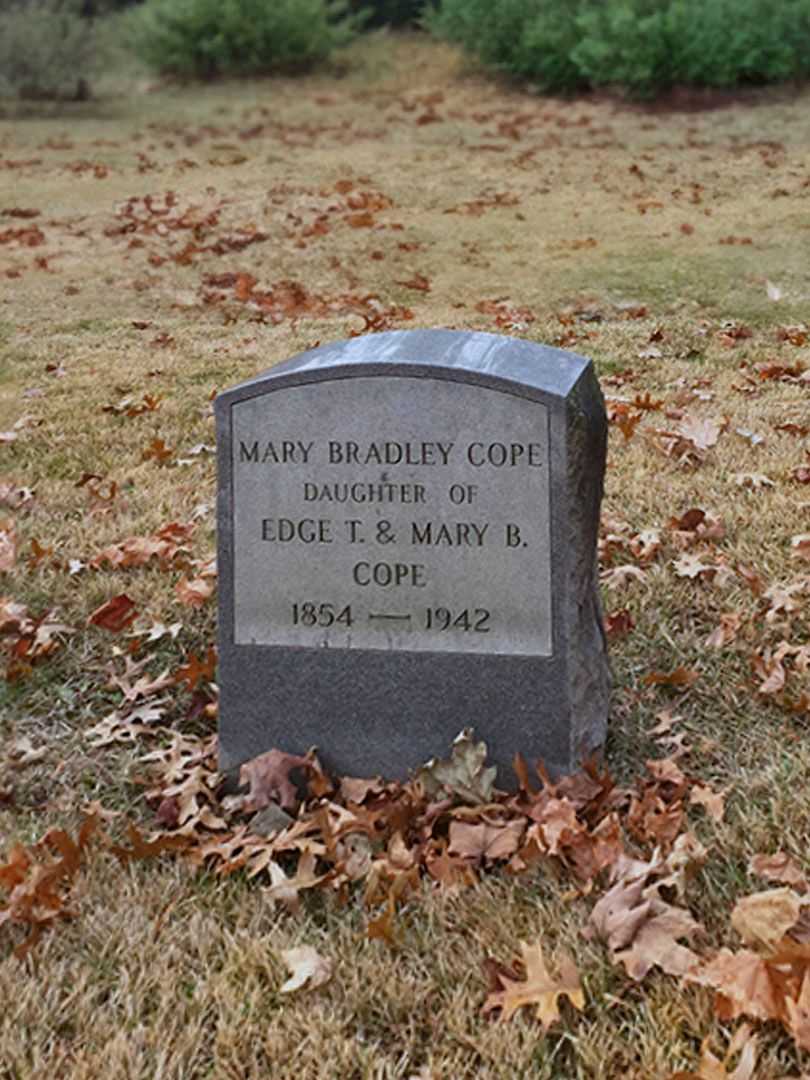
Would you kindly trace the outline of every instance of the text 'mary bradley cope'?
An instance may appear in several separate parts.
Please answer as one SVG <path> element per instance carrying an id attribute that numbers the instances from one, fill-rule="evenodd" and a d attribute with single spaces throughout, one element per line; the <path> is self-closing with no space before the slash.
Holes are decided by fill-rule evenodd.
<path id="1" fill-rule="evenodd" d="M 572 772 L 604 741 L 608 712 L 609 674 L 597 587 L 596 545 L 606 452 L 606 421 L 602 397 L 590 361 L 573 354 L 508 337 L 461 331 L 415 330 L 368 335 L 309 350 L 217 397 L 218 459 L 220 766 L 226 772 L 272 747 L 302 754 L 314 745 L 327 768 L 344 775 L 403 777 L 433 756 L 445 756 L 458 731 L 469 726 L 484 740 L 504 786 L 515 783 L 510 763 L 518 750 L 530 763 L 541 757 L 553 774 Z"/>

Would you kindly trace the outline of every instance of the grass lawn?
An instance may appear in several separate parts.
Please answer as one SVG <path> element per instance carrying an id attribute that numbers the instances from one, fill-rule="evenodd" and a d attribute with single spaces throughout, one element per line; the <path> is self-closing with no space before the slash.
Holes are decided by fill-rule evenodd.
<path id="1" fill-rule="evenodd" d="M 52 827 L 74 836 L 88 812 L 119 839 L 130 819 L 146 834 L 168 823 L 157 815 L 173 775 L 187 783 L 215 727 L 213 672 L 203 668 L 215 636 L 213 394 L 307 347 L 371 329 L 438 327 L 488 330 L 561 346 L 594 358 L 612 419 L 601 553 L 615 683 L 606 765 L 627 794 L 616 810 L 627 852 L 645 859 L 677 849 L 656 814 L 671 815 L 706 848 L 678 901 L 702 926 L 689 945 L 702 958 L 743 944 L 729 917 L 739 898 L 773 886 L 749 869 L 753 855 L 786 853 L 805 874 L 810 823 L 808 599 L 810 592 L 810 130 L 810 90 L 747 92 L 706 107 L 637 107 L 606 98 L 549 99 L 483 79 L 446 46 L 381 33 L 353 47 L 337 71 L 312 77 L 191 86 L 115 83 L 97 100 L 69 107 L 4 105 L 0 128 L 0 616 L 9 678 L 0 684 L 0 881 L 7 901 L 22 879 L 9 867 Z M 716 1010 L 713 991 L 659 969 L 633 980 L 603 941 L 582 935 L 609 875 L 581 878 L 550 856 L 519 873 L 495 859 L 447 888 L 427 874 L 399 898 L 393 932 L 374 935 L 361 885 L 307 892 L 292 913 L 267 878 L 170 857 L 120 863 L 99 845 L 59 887 L 73 918 L 58 917 L 21 961 L 16 954 L 32 919 L 0 919 L 0 1078 L 124 1077 L 559 1078 L 808 1076 L 810 1040 L 773 1021 L 757 1023 L 752 1073 L 717 1063 L 743 1020 Z M 499 1021 L 481 1012 L 489 991 L 486 958 L 509 968 L 524 942 L 541 941 L 552 969 L 567 949 L 578 968 L 585 1003 L 545 1031 L 528 1010 Z M 324 986 L 286 995 L 281 951 L 307 943 L 333 963 Z M 88 620 L 103 604 L 125 593 L 136 619 L 117 633 Z M 660 781 L 672 765 L 690 782 Z"/>

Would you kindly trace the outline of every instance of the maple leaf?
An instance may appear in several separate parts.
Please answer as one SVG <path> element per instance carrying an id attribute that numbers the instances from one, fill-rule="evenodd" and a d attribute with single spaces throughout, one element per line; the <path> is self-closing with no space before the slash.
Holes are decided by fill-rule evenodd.
<path id="1" fill-rule="evenodd" d="M 525 979 L 513 978 L 497 970 L 496 977 L 502 987 L 488 995 L 482 1010 L 485 1014 L 500 1009 L 502 1020 L 507 1021 L 520 1009 L 527 1006 L 534 1007 L 536 1017 L 546 1031 L 560 1018 L 558 1002 L 561 997 L 566 997 L 575 1008 L 580 1010 L 584 1008 L 584 994 L 576 967 L 570 955 L 562 951 L 558 959 L 559 977 L 556 981 L 547 970 L 540 941 L 532 945 L 521 942 L 520 947 Z"/>
<path id="2" fill-rule="evenodd" d="M 431 877 L 442 885 L 449 888 L 474 885 L 478 879 L 469 861 L 461 857 L 453 857 L 449 855 L 446 844 L 441 843 L 436 847 L 431 847 L 426 854 L 425 863 L 428 872 Z"/>
<path id="3" fill-rule="evenodd" d="M 672 565 L 677 576 L 693 579 L 698 578 L 703 578 L 710 579 L 716 574 L 716 568 L 710 564 L 704 563 L 698 555 L 692 554 L 684 554 L 677 559 L 672 561 Z"/>
<path id="4" fill-rule="evenodd" d="M 494 782 L 497 770 L 495 766 L 485 767 L 487 747 L 484 741 L 474 743 L 472 729 L 465 729 L 455 738 L 450 760 L 431 759 L 416 772 L 415 777 L 422 785 L 427 795 L 432 798 L 442 795 L 454 797 L 471 804 L 486 803 L 492 800 Z"/>
<path id="5" fill-rule="evenodd" d="M 325 984 L 331 978 L 333 968 L 331 960 L 323 956 L 312 946 L 305 945 L 281 951 L 282 960 L 292 974 L 279 989 L 281 993 L 291 993 L 304 988 L 313 989 Z"/>
<path id="6" fill-rule="evenodd" d="M 416 272 L 411 279 L 396 282 L 396 284 L 418 291 L 427 292 L 431 292 L 431 284 L 428 278 L 423 274 Z"/>
<path id="7" fill-rule="evenodd" d="M 679 943 L 677 939 L 692 937 L 703 929 L 687 911 L 654 899 L 649 915 L 640 926 L 629 948 L 617 953 L 615 958 L 623 964 L 627 973 L 633 979 L 640 982 L 655 965 L 671 975 L 684 975 L 698 959 L 693 951 Z"/>
<path id="8" fill-rule="evenodd" d="M 810 970 L 806 970 L 802 981 L 800 993 L 796 999 L 789 997 L 785 998 L 786 1025 L 798 1047 L 806 1051 L 810 1050 Z"/>
<path id="9" fill-rule="evenodd" d="M 241 765 L 239 777 L 241 785 L 249 785 L 249 791 L 245 804 L 245 809 L 258 810 L 266 806 L 272 801 L 277 801 L 284 809 L 291 809 L 298 804 L 298 790 L 295 784 L 290 778 L 290 773 L 297 768 L 309 768 L 310 762 L 308 758 L 286 753 L 277 749 L 272 749 Z"/>
<path id="10" fill-rule="evenodd" d="M 614 867 L 614 885 L 595 903 L 588 927 L 583 933 L 586 938 L 598 937 L 606 942 L 616 962 L 621 962 L 632 979 L 641 979 L 656 965 L 671 974 L 683 975 L 697 963 L 698 958 L 690 949 L 678 942 L 682 938 L 689 939 L 703 929 L 687 911 L 670 903 L 662 897 L 682 893 L 685 876 L 693 865 L 706 857 L 703 847 L 687 833 L 679 837 L 666 860 L 656 852 L 649 862 L 640 862 L 620 855 Z"/>

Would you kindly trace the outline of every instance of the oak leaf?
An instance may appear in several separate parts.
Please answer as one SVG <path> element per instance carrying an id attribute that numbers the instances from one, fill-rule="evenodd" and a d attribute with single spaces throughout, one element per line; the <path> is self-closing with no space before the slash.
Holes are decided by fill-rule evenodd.
<path id="1" fill-rule="evenodd" d="M 271 885 L 263 890 L 266 896 L 281 903 L 293 913 L 298 912 L 300 905 L 300 891 L 318 886 L 330 877 L 331 873 L 317 873 L 316 868 L 317 858 L 315 853 L 311 848 L 307 848 L 301 854 L 294 874 L 288 877 L 280 865 L 272 859 L 266 860 L 252 861 L 249 876 L 253 877 L 263 869 L 267 870 L 271 878 Z"/>
<path id="2" fill-rule="evenodd" d="M 497 970 L 496 976 L 502 987 L 488 995 L 483 1007 L 484 1014 L 497 1010 L 501 1010 L 501 1019 L 508 1020 L 517 1011 L 525 1006 L 534 1007 L 536 1017 L 546 1031 L 560 1018 L 558 1001 L 565 996 L 575 1008 L 580 1010 L 584 1008 L 584 994 L 576 967 L 571 957 L 566 952 L 561 952 L 558 959 L 559 979 L 555 980 L 547 970 L 540 942 L 531 945 L 521 942 L 520 947 L 523 965 L 525 969 L 525 979 L 513 978 Z"/>

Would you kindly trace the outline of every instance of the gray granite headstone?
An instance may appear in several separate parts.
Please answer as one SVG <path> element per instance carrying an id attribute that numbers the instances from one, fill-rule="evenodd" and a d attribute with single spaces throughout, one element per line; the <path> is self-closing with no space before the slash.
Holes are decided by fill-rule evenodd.
<path id="1" fill-rule="evenodd" d="M 609 678 L 596 575 L 596 542 L 605 463 L 606 423 L 602 398 L 590 361 L 577 355 L 515 339 L 482 333 L 416 330 L 369 335 L 309 350 L 223 393 L 217 398 L 218 454 L 220 765 L 224 772 L 273 747 L 298 754 L 315 745 L 325 765 L 340 774 L 401 777 L 433 756 L 446 755 L 457 732 L 468 726 L 485 740 L 502 784 L 514 783 L 509 765 L 518 750 L 529 762 L 541 757 L 553 774 L 572 772 L 605 740 Z"/>

